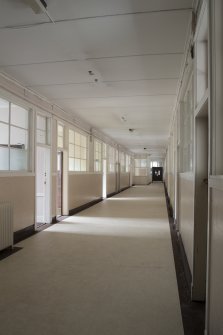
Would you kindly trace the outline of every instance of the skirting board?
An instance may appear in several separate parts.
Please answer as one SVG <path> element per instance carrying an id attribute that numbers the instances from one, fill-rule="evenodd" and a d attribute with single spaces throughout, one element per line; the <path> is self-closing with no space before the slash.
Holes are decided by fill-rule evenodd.
<path id="1" fill-rule="evenodd" d="M 90 202 L 80 206 L 72 209 L 70 211 L 69 209 L 69 214 L 70 216 L 78 213 L 98 203 L 102 201 L 103 199 L 104 198 L 99 198 Z"/>
<path id="2" fill-rule="evenodd" d="M 31 225 L 15 232 L 14 231 L 13 238 L 14 244 L 18 243 L 23 240 L 35 234 L 36 233 L 35 230 L 35 225 L 33 225 L 35 224 Z"/>

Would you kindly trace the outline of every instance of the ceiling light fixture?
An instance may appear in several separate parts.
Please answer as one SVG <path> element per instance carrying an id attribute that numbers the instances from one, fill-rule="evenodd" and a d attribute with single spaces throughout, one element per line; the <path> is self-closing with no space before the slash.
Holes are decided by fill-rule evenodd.
<path id="1" fill-rule="evenodd" d="M 121 116 L 121 120 L 124 122 L 127 122 L 127 120 L 126 116 Z"/>
<path id="2" fill-rule="evenodd" d="M 56 23 L 54 21 L 47 10 L 47 2 L 44 0 L 25 0 L 26 3 L 31 7 L 35 14 L 45 13 L 52 23 Z"/>

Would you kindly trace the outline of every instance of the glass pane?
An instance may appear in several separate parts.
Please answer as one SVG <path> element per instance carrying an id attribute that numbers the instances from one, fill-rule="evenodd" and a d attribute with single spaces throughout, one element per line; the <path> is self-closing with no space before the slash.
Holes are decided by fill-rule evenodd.
<path id="1" fill-rule="evenodd" d="M 63 126 L 59 125 L 58 126 L 58 136 L 64 137 L 63 136 Z"/>
<path id="2" fill-rule="evenodd" d="M 75 169 L 74 170 L 75 167 L 74 158 L 69 158 L 69 171 L 74 171 Z"/>
<path id="3" fill-rule="evenodd" d="M 46 144 L 46 135 L 45 131 L 39 130 L 37 130 L 37 143 Z"/>
<path id="4" fill-rule="evenodd" d="M 82 159 L 86 159 L 86 149 L 82 147 L 81 150 L 81 157 Z"/>
<path id="5" fill-rule="evenodd" d="M 69 130 L 69 143 L 74 143 L 74 131 L 73 130 Z"/>
<path id="6" fill-rule="evenodd" d="M 46 144 L 50 145 L 51 143 L 51 120 L 50 118 L 46 118 L 47 129 L 46 130 L 47 140 Z"/>
<path id="7" fill-rule="evenodd" d="M 6 124 L 4 124 L 0 123 L 0 145 L 8 146 L 9 138 L 9 126 Z"/>
<path id="8" fill-rule="evenodd" d="M 95 144 L 95 151 L 98 151 L 98 142 L 96 140 L 94 144 Z"/>
<path id="9" fill-rule="evenodd" d="M 27 151 L 25 150 L 14 149 L 10 149 L 10 170 L 27 170 Z"/>
<path id="10" fill-rule="evenodd" d="M 81 150 L 80 146 L 75 145 L 75 158 L 80 158 L 81 156 Z"/>
<path id="11" fill-rule="evenodd" d="M 69 144 L 69 155 L 70 157 L 74 157 L 74 144 Z"/>
<path id="12" fill-rule="evenodd" d="M 140 159 L 135 159 L 135 167 L 140 167 Z"/>
<path id="13" fill-rule="evenodd" d="M 80 159 L 76 159 L 75 157 L 75 171 L 80 171 Z"/>
<path id="14" fill-rule="evenodd" d="M 28 114 L 29 112 L 25 109 L 13 104 L 11 104 L 11 124 L 27 129 L 28 129 Z"/>
<path id="15" fill-rule="evenodd" d="M 28 131 L 23 129 L 18 128 L 11 126 L 11 132 L 10 143 L 10 147 L 16 148 L 19 149 L 27 149 L 28 145 Z"/>
<path id="16" fill-rule="evenodd" d="M 8 123 L 9 121 L 9 102 L 6 101 L 2 99 L 0 99 L 0 121 L 2 121 Z"/>
<path id="17" fill-rule="evenodd" d="M 147 162 L 146 159 L 141 159 L 141 167 L 146 167 L 147 166 Z"/>
<path id="18" fill-rule="evenodd" d="M 87 136 L 81 135 L 81 146 L 86 148 L 87 141 L 85 140 L 87 140 L 86 137 Z"/>
<path id="19" fill-rule="evenodd" d="M 81 160 L 81 171 L 86 171 L 86 160 Z"/>
<path id="20" fill-rule="evenodd" d="M 81 145 L 81 135 L 79 133 L 75 132 L 75 144 L 77 145 Z"/>
<path id="21" fill-rule="evenodd" d="M 63 148 L 63 137 L 60 137 L 59 135 L 58 140 L 58 147 Z"/>
<path id="22" fill-rule="evenodd" d="M 46 131 L 46 117 L 45 117 L 38 115 L 37 116 L 37 129 L 39 129 L 45 131 Z"/>
<path id="23" fill-rule="evenodd" d="M 0 147 L 0 170 L 9 170 L 9 149 L 7 148 Z"/>

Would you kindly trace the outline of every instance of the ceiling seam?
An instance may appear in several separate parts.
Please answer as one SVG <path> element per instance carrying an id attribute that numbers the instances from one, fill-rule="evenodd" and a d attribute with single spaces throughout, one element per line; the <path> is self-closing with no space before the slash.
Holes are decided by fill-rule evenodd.
<path id="1" fill-rule="evenodd" d="M 123 55 L 110 56 L 94 57 L 90 57 L 82 59 L 70 59 L 58 60 L 48 61 L 36 62 L 28 63 L 8 64 L 0 64 L 0 67 L 3 68 L 11 67 L 24 66 L 34 65 L 49 64 L 63 63 L 70 62 L 83 62 L 97 60 L 125 58 L 144 57 L 163 56 L 170 56 L 179 55 L 179 56 L 184 54 L 184 52 L 170 52 L 168 53 L 145 53 L 141 54 Z"/>
<path id="2" fill-rule="evenodd" d="M 176 94 L 156 94 L 152 95 L 137 95 L 121 96 L 113 96 L 97 97 L 81 97 L 65 98 L 49 98 L 55 101 L 60 100 L 68 100 L 85 99 L 102 99 L 119 98 L 124 98 L 141 97 L 151 97 L 168 96 L 176 96 Z"/>
<path id="3" fill-rule="evenodd" d="M 147 11 L 139 11 L 122 13 L 110 14 L 94 16 L 82 17 L 70 19 L 61 19 L 55 20 L 54 19 L 53 24 L 62 23 L 66 23 L 73 22 L 96 19 L 100 19 L 112 17 L 129 16 L 135 15 L 152 14 L 166 13 L 179 12 L 191 11 L 194 9 L 191 7 L 187 7 L 185 8 L 178 8 L 166 9 Z M 39 22 L 32 24 L 28 24 L 9 26 L 0 27 L 0 30 L 15 29 L 20 30 L 18 29 L 23 29 L 35 27 L 43 25 L 50 25 L 53 23 L 48 21 L 43 21 L 45 22 Z"/>
<path id="4" fill-rule="evenodd" d="M 126 83 L 131 82 L 150 81 L 155 81 L 164 80 L 162 81 L 169 80 L 177 80 L 180 78 L 178 77 L 170 77 L 168 78 L 164 78 L 138 79 L 132 79 L 108 81 L 100 81 L 96 83 L 94 81 L 84 82 L 78 82 L 56 83 L 45 84 L 41 84 L 25 85 L 25 87 L 30 87 L 28 88 L 35 87 L 39 87 L 56 86 L 62 86 L 83 85 L 94 84 L 95 87 L 101 83 L 120 83 L 124 82 Z"/>

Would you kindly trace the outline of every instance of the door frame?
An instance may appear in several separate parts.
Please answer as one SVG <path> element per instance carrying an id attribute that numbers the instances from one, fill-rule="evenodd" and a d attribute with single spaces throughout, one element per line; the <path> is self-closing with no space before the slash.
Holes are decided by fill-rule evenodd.
<path id="1" fill-rule="evenodd" d="M 51 149 L 48 147 L 50 146 L 36 144 L 36 153 L 35 166 L 36 170 L 35 177 L 35 229 L 37 229 L 39 227 L 37 219 L 37 192 L 36 194 L 37 188 L 37 153 L 38 147 L 41 148 L 45 149 L 48 154 L 48 167 L 49 171 L 48 182 L 49 183 L 46 200 L 45 201 L 45 205 L 49 206 L 48 214 L 46 218 L 46 222 L 44 222 L 50 224 L 52 220 L 51 215 L 51 194 L 52 184 L 51 179 L 52 175 L 51 170 Z M 46 213 L 46 211 L 44 208 L 44 212 Z"/>
<path id="2" fill-rule="evenodd" d="M 205 301 L 206 297 L 207 263 L 208 216 L 209 192 L 208 182 L 209 170 L 209 122 L 210 122 L 208 110 L 208 102 L 207 100 L 202 109 L 195 116 L 195 127 L 194 131 L 195 137 L 195 143 L 194 162 L 195 167 L 194 174 L 195 172 L 194 193 L 194 239 L 193 262 L 193 267 L 192 296 L 192 300 L 199 301 Z"/>
<path id="3" fill-rule="evenodd" d="M 59 215 L 57 214 L 58 206 L 57 200 L 58 194 L 58 178 L 56 181 L 56 217 L 60 217 L 63 216 L 64 208 L 63 210 L 64 204 L 64 154 L 63 150 L 58 149 L 57 152 L 57 157 L 58 159 L 58 154 L 62 155 L 61 156 L 60 166 L 61 166 L 61 199 L 61 214 Z M 57 171 L 57 179 L 58 177 L 58 169 Z"/>
<path id="4" fill-rule="evenodd" d="M 39 226 L 38 227 L 37 216 L 37 195 L 36 197 L 37 185 L 37 147 L 40 147 L 45 148 L 49 150 L 49 217 L 48 219 L 49 223 L 52 223 L 52 115 L 39 109 L 36 109 L 35 115 L 35 119 L 33 130 L 34 128 L 35 138 L 35 148 L 34 152 L 35 162 L 35 210 L 35 230 L 37 230 Z M 47 134 L 49 140 L 49 144 L 45 144 L 39 143 L 37 141 L 37 116 L 41 116 L 47 118 L 48 122 L 49 122 L 48 126 L 50 134 Z"/>

